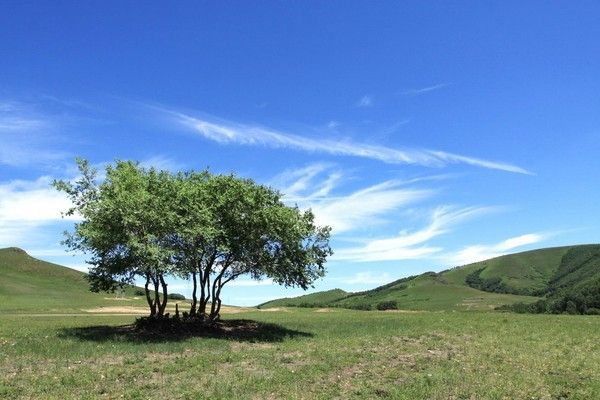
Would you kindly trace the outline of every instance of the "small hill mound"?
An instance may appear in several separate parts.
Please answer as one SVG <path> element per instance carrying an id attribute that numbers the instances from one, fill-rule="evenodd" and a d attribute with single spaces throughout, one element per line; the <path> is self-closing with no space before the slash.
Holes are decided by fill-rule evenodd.
<path id="1" fill-rule="evenodd" d="M 527 251 L 498 257 L 460 267 L 443 273 L 444 278 L 451 282 L 468 285 L 474 288 L 490 292 L 505 293 L 524 295 L 540 295 L 544 293 L 560 265 L 562 259 L 568 251 L 581 246 L 567 246 Z"/>
<path id="2" fill-rule="evenodd" d="M 89 285 L 86 278 L 86 274 L 66 267 L 40 260 L 30 256 L 22 249 L 11 247 L 0 249 L 0 304 L 3 311 L 16 311 L 31 312 L 43 310 L 52 310 L 58 312 L 86 307 L 101 306 L 107 303 L 106 298 L 112 295 L 105 293 L 96 294 L 89 291 Z"/>
<path id="3" fill-rule="evenodd" d="M 339 289 L 331 289 L 333 290 L 324 291 L 292 298 L 284 298 L 271 301 L 261 304 L 256 307 L 260 308 L 287 307 L 324 307 L 331 303 L 348 296 L 349 293 Z"/>

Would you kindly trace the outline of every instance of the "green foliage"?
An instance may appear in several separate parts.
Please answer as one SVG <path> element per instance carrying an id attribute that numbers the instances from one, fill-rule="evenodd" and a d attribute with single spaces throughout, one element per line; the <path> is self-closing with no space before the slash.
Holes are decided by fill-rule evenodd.
<path id="1" fill-rule="evenodd" d="M 573 301 L 571 300 L 567 300 L 565 306 L 565 312 L 568 314 L 578 314 L 577 304 Z"/>
<path id="2" fill-rule="evenodd" d="M 519 293 L 513 293 L 514 291 L 507 287 L 507 285 L 503 283 L 501 277 L 496 277 L 485 279 L 481 277 L 481 272 L 485 269 L 483 268 L 474 271 L 466 276 L 465 282 L 470 286 L 477 289 L 488 292 L 502 293 L 506 293 L 521 294 Z"/>
<path id="3" fill-rule="evenodd" d="M 186 298 L 184 295 L 177 293 L 169 293 L 168 296 L 169 299 L 174 300 L 186 300 Z"/>
<path id="4" fill-rule="evenodd" d="M 394 300 L 391 300 L 387 301 L 379 302 L 376 306 L 377 310 L 395 310 L 399 309 L 398 302 Z"/>
<path id="5" fill-rule="evenodd" d="M 74 182 L 56 181 L 53 186 L 69 195 L 74 205 L 66 214 L 79 213 L 84 220 L 75 224 L 75 231 L 68 235 L 65 243 L 70 249 L 88 252 L 92 266 L 89 276 L 92 291 L 112 290 L 117 286 L 132 283 L 136 277 L 145 278 L 147 287 L 153 286 L 152 295 L 146 294 L 151 316 L 164 314 L 168 296 L 165 278 L 169 275 L 193 279 L 194 289 L 190 314 L 215 320 L 219 318 L 223 285 L 242 275 L 248 275 L 254 279 L 269 278 L 283 286 L 296 286 L 306 289 L 325 273 L 324 265 L 327 257 L 332 254 L 329 244 L 330 227 L 316 227 L 312 212 L 286 206 L 281 200 L 281 194 L 273 189 L 233 175 L 214 175 L 206 171 L 175 174 L 143 168 L 136 162 L 118 161 L 106 169 L 106 177 L 100 185 L 95 182 L 96 173 L 85 160 L 77 160 L 82 177 Z M 197 288 L 201 296 L 197 302 Z"/>

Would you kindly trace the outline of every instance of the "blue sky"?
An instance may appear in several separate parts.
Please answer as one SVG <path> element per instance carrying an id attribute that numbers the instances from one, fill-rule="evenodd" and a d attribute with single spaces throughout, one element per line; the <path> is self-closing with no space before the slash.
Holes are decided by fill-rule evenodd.
<path id="1" fill-rule="evenodd" d="M 315 291 L 338 287 L 352 291 L 368 289 L 407 275 L 445 268 L 506 253 L 541 247 L 600 241 L 600 158 L 600 52 L 598 48 L 600 7 L 597 2 L 433 2 L 424 7 L 421 2 L 143 2 L 4 3 L 0 4 L 0 205 L 0 247 L 21 246 L 37 257 L 84 270 L 84 258 L 66 254 L 60 244 L 61 232 L 72 226 L 73 220 L 60 220 L 67 201 L 48 186 L 52 178 L 73 178 L 75 156 L 83 156 L 99 167 L 116 159 L 136 159 L 147 165 L 174 170 L 210 168 L 216 172 L 233 172 L 283 190 L 287 203 L 313 209 L 320 223 L 332 226 L 334 255 L 328 263 L 328 275 L 316 284 Z M 225 302 L 249 306 L 275 297 L 300 295 L 302 290 L 284 289 L 270 283 L 241 280 L 225 294 Z M 186 283 L 171 281 L 171 291 L 189 292 Z"/>

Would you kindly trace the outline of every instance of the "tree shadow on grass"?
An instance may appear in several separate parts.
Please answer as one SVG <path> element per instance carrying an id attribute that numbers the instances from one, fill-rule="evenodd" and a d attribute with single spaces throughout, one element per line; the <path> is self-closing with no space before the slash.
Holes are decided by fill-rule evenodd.
<path id="1" fill-rule="evenodd" d="M 83 327 L 65 328 L 58 333 L 60 338 L 73 338 L 86 341 L 105 342 L 122 342 L 145 343 L 176 342 L 196 337 L 213 338 L 227 340 L 253 342 L 280 342 L 288 338 L 303 337 L 314 337 L 312 333 L 289 329 L 280 325 L 243 319 L 234 319 L 230 320 L 222 320 L 212 325 L 186 324 L 178 324 L 178 326 L 167 329 L 141 329 L 134 324 L 115 326 L 103 325 Z"/>

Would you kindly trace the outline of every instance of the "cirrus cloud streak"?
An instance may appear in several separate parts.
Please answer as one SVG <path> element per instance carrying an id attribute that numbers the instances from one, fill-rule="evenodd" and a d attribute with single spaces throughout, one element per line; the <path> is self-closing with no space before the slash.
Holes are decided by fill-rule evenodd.
<path id="1" fill-rule="evenodd" d="M 347 140 L 337 140 L 322 138 L 313 138 L 254 125 L 241 124 L 228 121 L 202 118 L 176 111 L 159 108 L 159 110 L 172 116 L 177 124 L 192 130 L 203 137 L 221 144 L 258 145 L 275 148 L 286 148 L 318 153 L 365 158 L 392 164 L 403 164 L 418 165 L 430 167 L 441 167 L 451 164 L 466 164 L 479 167 L 521 174 L 533 174 L 521 167 L 508 163 L 488 160 L 451 153 L 443 151 L 423 149 L 399 149 Z"/>

